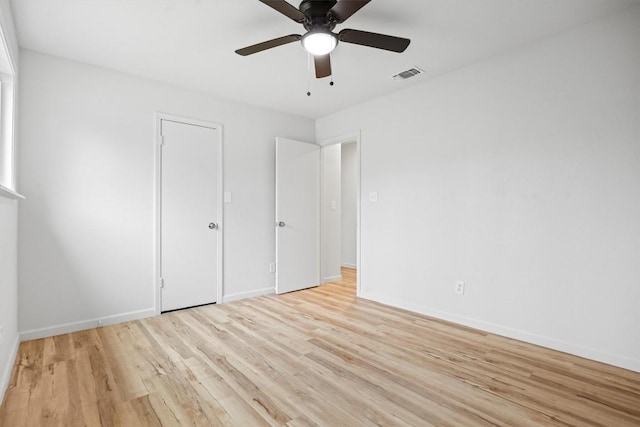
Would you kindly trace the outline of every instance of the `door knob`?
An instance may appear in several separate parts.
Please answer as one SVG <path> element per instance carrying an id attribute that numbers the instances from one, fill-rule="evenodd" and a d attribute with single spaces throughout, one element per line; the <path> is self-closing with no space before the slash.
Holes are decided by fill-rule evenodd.
<path id="1" fill-rule="evenodd" d="M 285 227 L 285 222 L 284 222 L 281 221 L 277 223 L 277 226 L 280 227 Z"/>
<path id="2" fill-rule="evenodd" d="M 218 225 L 217 224 L 212 222 L 213 223 L 209 223 L 208 228 L 214 230 L 212 229 L 217 229 L 218 227 Z"/>

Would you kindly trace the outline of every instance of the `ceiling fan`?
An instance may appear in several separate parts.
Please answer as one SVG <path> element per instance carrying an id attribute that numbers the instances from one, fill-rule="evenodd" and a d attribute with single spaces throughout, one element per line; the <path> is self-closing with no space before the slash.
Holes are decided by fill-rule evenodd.
<path id="1" fill-rule="evenodd" d="M 235 51 L 239 55 L 246 56 L 289 43 L 301 40 L 303 46 L 314 58 L 316 78 L 328 77 L 332 74 L 330 57 L 330 53 L 337 46 L 338 42 L 351 43 L 396 52 L 403 52 L 410 43 L 409 39 L 387 35 L 351 29 L 343 29 L 337 34 L 332 32 L 336 25 L 341 24 L 372 0 L 303 0 L 297 9 L 285 0 L 258 0 L 298 23 L 302 24 L 307 32 L 303 35 L 294 34 L 288 35 L 246 47 Z"/>

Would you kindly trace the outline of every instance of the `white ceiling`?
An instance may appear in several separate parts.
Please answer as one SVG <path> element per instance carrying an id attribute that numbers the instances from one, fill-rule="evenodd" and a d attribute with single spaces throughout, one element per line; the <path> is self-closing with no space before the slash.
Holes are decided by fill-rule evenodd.
<path id="1" fill-rule="evenodd" d="M 332 54 L 335 87 L 329 87 L 329 79 L 311 79 L 311 97 L 306 96 L 308 84 L 308 59 L 301 45 L 294 43 L 246 57 L 235 55 L 235 49 L 288 34 L 303 34 L 303 27 L 256 0 L 11 0 L 20 46 L 27 49 L 84 62 L 210 93 L 216 96 L 312 118 L 318 118 L 333 112 L 406 87 L 505 51 L 639 4 L 640 0 L 374 0 L 336 29 L 352 28 L 411 38 L 412 44 L 401 54 L 342 43 Z M 394 81 L 391 76 L 414 66 L 422 67 L 427 73 L 406 81 Z"/>

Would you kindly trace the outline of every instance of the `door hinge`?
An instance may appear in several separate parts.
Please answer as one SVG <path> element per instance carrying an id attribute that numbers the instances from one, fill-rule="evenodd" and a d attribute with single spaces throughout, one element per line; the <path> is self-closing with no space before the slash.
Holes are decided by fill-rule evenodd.
<path id="1" fill-rule="evenodd" d="M 160 278 L 159 282 L 160 288 L 164 288 L 164 278 Z"/>
<path id="2" fill-rule="evenodd" d="M 162 135 L 160 135 L 160 141 L 159 145 L 162 146 L 165 144 L 164 140 L 164 136 Z"/>

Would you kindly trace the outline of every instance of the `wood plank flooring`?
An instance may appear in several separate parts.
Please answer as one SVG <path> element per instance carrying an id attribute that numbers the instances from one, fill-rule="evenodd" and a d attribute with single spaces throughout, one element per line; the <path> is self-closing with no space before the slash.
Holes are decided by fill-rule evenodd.
<path id="1" fill-rule="evenodd" d="M 355 298 L 355 271 L 343 269 L 344 281 L 281 296 L 268 296 L 221 305 L 201 307 L 122 324 L 22 343 L 9 388 L 0 410 L 0 426 L 279 426 L 489 426 L 640 426 L 640 374 L 455 325 Z"/>

